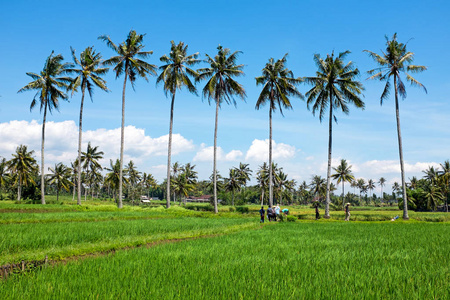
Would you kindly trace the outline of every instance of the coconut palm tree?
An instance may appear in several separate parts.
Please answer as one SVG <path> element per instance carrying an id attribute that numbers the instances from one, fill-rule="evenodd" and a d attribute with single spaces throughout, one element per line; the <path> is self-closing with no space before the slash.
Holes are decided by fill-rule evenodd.
<path id="1" fill-rule="evenodd" d="M 67 100 L 69 96 L 64 92 L 68 89 L 72 79 L 68 77 L 62 76 L 68 72 L 72 65 L 68 63 L 63 63 L 63 57 L 61 54 L 55 55 L 53 51 L 46 60 L 43 70 L 39 74 L 28 72 L 27 75 L 31 77 L 33 81 L 29 83 L 18 91 L 18 93 L 34 90 L 37 91 L 30 105 L 30 111 L 36 106 L 39 100 L 41 113 L 43 110 L 42 136 L 41 143 L 41 203 L 45 205 L 45 190 L 44 167 L 44 154 L 45 132 L 45 125 L 48 110 L 51 114 L 54 109 L 59 110 L 59 100 Z"/>
<path id="2" fill-rule="evenodd" d="M 313 176 L 309 185 L 310 186 L 310 190 L 313 194 L 316 198 L 317 197 L 321 198 L 323 194 L 326 194 L 326 180 L 320 176 L 318 175 L 313 175 Z"/>
<path id="3" fill-rule="evenodd" d="M 150 188 L 153 192 L 153 189 L 157 188 L 157 182 L 151 173 L 148 174 L 144 172 L 142 177 L 141 184 L 148 190 L 147 195 L 150 199 Z M 153 193 L 152 196 L 153 198 Z"/>
<path id="4" fill-rule="evenodd" d="M 134 190 L 138 183 L 141 179 L 141 172 L 138 171 L 133 161 L 131 159 L 127 166 L 128 174 L 128 178 L 129 186 L 128 193 L 131 194 L 131 197 L 133 205 L 134 205 Z"/>
<path id="5" fill-rule="evenodd" d="M 238 55 L 242 52 L 238 51 L 231 53 L 230 49 L 224 48 L 220 45 L 217 47 L 218 53 L 214 58 L 206 54 L 206 58 L 205 62 L 210 65 L 210 67 L 204 68 L 198 70 L 199 74 L 198 81 L 209 79 L 203 89 L 202 94 L 208 99 L 209 105 L 213 100 L 216 106 L 215 115 L 214 143 L 213 166 L 214 204 L 214 209 L 215 213 L 218 213 L 217 202 L 217 175 L 216 177 L 217 169 L 216 165 L 217 159 L 217 142 L 218 120 L 218 115 L 220 106 L 224 102 L 228 104 L 232 103 L 236 106 L 235 96 L 244 100 L 246 96 L 246 93 L 244 87 L 232 78 L 244 75 L 243 69 L 244 65 L 242 64 L 238 65 L 237 62 Z"/>
<path id="6" fill-rule="evenodd" d="M 82 122 L 84 102 L 85 92 L 87 90 L 92 102 L 93 88 L 97 87 L 104 91 L 108 91 L 106 85 L 106 81 L 99 76 L 106 75 L 108 68 L 101 67 L 102 62 L 102 58 L 100 54 L 95 52 L 92 47 L 87 47 L 84 51 L 80 53 L 80 58 L 76 58 L 75 50 L 71 47 L 72 57 L 75 65 L 79 67 L 78 69 L 70 69 L 69 72 L 76 74 L 71 86 L 72 92 L 72 96 L 78 87 L 81 87 L 81 93 L 82 93 L 80 109 L 79 128 L 78 151 L 78 160 L 81 161 L 82 128 Z M 77 204 L 81 206 L 81 164 L 78 165 L 77 192 Z"/>
<path id="7" fill-rule="evenodd" d="M 351 51 L 346 51 L 341 53 L 335 58 L 334 52 L 323 60 L 318 53 L 314 55 L 314 60 L 318 68 L 316 73 L 316 77 L 306 77 L 305 82 L 314 86 L 306 93 L 308 109 L 312 107 L 312 111 L 314 115 L 318 110 L 320 123 L 326 114 L 325 110 L 329 107 L 329 130 L 328 153 L 327 184 L 325 218 L 329 218 L 330 189 L 331 179 L 332 141 L 332 119 L 336 120 L 334 110 L 342 110 L 345 114 L 349 114 L 349 109 L 348 104 L 352 104 L 359 108 L 364 109 L 364 103 L 360 96 L 364 90 L 363 85 L 355 79 L 359 74 L 359 70 L 355 68 L 352 61 L 345 64 L 344 59 Z"/>
<path id="8" fill-rule="evenodd" d="M 261 194 L 261 206 L 263 205 L 264 201 L 265 192 L 268 186 L 269 176 L 269 172 L 267 164 L 267 162 L 264 162 L 263 165 L 259 166 L 259 170 L 257 172 L 257 181 L 260 188 Z"/>
<path id="9" fill-rule="evenodd" d="M 344 190 L 344 186 L 345 182 L 351 183 L 351 182 L 355 180 L 355 178 L 351 170 L 352 165 L 348 165 L 347 161 L 345 159 L 341 159 L 340 165 L 337 167 L 332 169 L 337 173 L 331 175 L 334 180 L 337 180 L 337 184 L 341 183 L 342 181 L 342 199 L 343 211 L 345 208 L 345 204 L 344 197 L 345 195 Z"/>
<path id="10" fill-rule="evenodd" d="M 250 179 L 251 173 L 252 175 L 252 171 L 249 167 L 249 164 L 246 164 L 241 162 L 239 165 L 239 167 L 237 169 L 239 177 L 240 185 L 243 187 L 239 190 L 241 190 L 241 197 L 242 195 L 242 191 L 244 191 L 247 183 Z"/>
<path id="11" fill-rule="evenodd" d="M 9 173 L 7 169 L 8 167 L 6 160 L 3 156 L 0 160 L 0 199 L 2 199 L 2 189 L 5 185 L 7 182 L 9 175 Z"/>
<path id="12" fill-rule="evenodd" d="M 34 183 L 32 173 L 37 170 L 36 161 L 33 157 L 34 151 L 35 150 L 29 151 L 26 145 L 21 145 L 16 148 L 16 153 L 12 154 L 13 158 L 7 162 L 7 168 L 11 174 L 16 175 L 14 184 L 17 184 L 18 187 L 17 200 L 21 201 L 22 185 L 26 186 L 29 182 Z"/>
<path id="13" fill-rule="evenodd" d="M 370 192 L 370 200 L 372 203 L 373 193 L 373 189 L 375 189 L 375 182 L 371 179 L 368 180 L 367 188 Z"/>
<path id="14" fill-rule="evenodd" d="M 431 184 L 428 190 L 427 190 L 425 194 L 425 198 L 427 201 L 427 209 L 436 210 L 436 209 L 440 202 L 444 199 L 444 195 L 442 194 L 441 190 L 438 186 L 432 185 Z"/>
<path id="15" fill-rule="evenodd" d="M 98 146 L 92 147 L 89 141 L 86 152 L 82 152 L 80 157 L 82 166 L 86 175 L 85 178 L 86 182 L 89 186 L 89 187 L 92 192 L 92 186 L 94 182 L 96 177 L 98 177 L 97 171 L 103 169 L 99 162 L 99 160 L 103 158 L 104 152 L 102 151 L 98 151 Z M 78 174 L 79 180 L 81 180 L 81 174 Z M 87 193 L 85 190 L 85 201 Z M 79 167 L 80 171 L 82 169 Z M 81 193 L 81 189 L 79 192 Z"/>
<path id="16" fill-rule="evenodd" d="M 364 179 L 362 178 L 361 178 L 357 180 L 357 186 L 359 190 L 359 202 L 361 202 L 361 195 L 364 191 L 365 189 L 366 191 L 366 184 Z"/>
<path id="17" fill-rule="evenodd" d="M 436 184 L 437 178 L 438 180 L 439 170 L 434 168 L 433 166 L 429 166 L 429 168 L 424 171 L 422 171 L 425 175 L 424 174 L 423 178 L 429 181 L 432 185 Z"/>
<path id="18" fill-rule="evenodd" d="M 416 176 L 414 176 L 408 180 L 410 180 L 409 184 L 406 185 L 411 189 L 416 189 L 417 187 L 417 185 L 418 181 Z"/>
<path id="19" fill-rule="evenodd" d="M 450 160 L 446 160 L 443 164 L 440 164 L 441 168 L 443 169 L 440 173 L 443 183 L 443 190 L 445 202 L 445 211 L 448 212 L 448 200 L 450 193 Z"/>
<path id="20" fill-rule="evenodd" d="M 66 166 L 62 163 L 57 163 L 54 168 L 49 167 L 48 170 L 52 173 L 47 175 L 50 184 L 54 184 L 56 185 L 57 193 L 57 201 L 59 201 L 59 193 L 60 191 L 63 187 L 66 191 L 70 191 L 70 186 L 74 184 L 70 181 L 71 173 L 71 169 Z"/>
<path id="21" fill-rule="evenodd" d="M 121 135 L 120 164 L 118 186 L 119 195 L 117 204 L 119 208 L 123 208 L 122 199 L 123 171 L 124 134 L 125 118 L 125 94 L 127 79 L 131 82 L 133 89 L 137 77 L 141 77 L 148 81 L 147 76 L 148 75 L 156 74 L 156 66 L 143 60 L 149 57 L 154 51 L 141 51 L 144 47 L 142 42 L 145 35 L 137 34 L 135 30 L 131 30 L 128 35 L 126 40 L 118 45 L 114 44 L 111 40 L 109 36 L 105 35 L 100 36 L 99 39 L 106 42 L 107 46 L 118 54 L 104 61 L 103 64 L 107 66 L 112 66 L 117 78 L 124 74 L 124 79 L 122 93 L 122 112 Z"/>
<path id="22" fill-rule="evenodd" d="M 172 173 L 171 177 L 175 178 L 177 177 L 179 172 L 182 170 L 183 166 L 178 163 L 180 162 L 175 162 L 172 166 Z M 175 205 L 176 199 L 176 194 L 174 190 L 173 193 L 173 199 Z M 169 198 L 170 200 L 170 197 Z"/>
<path id="23" fill-rule="evenodd" d="M 230 191 L 232 194 L 232 206 L 234 206 L 234 199 L 235 191 L 239 191 L 241 188 L 241 179 L 239 169 L 235 168 L 230 168 L 229 173 L 229 177 L 225 179 L 225 186 L 224 186 L 226 191 Z"/>
<path id="24" fill-rule="evenodd" d="M 406 182 L 405 180 L 402 141 L 400 123 L 398 95 L 402 96 L 404 100 L 406 97 L 406 89 L 404 84 L 400 77 L 400 73 L 406 73 L 406 79 L 411 85 L 421 87 L 427 92 L 425 87 L 407 72 L 418 73 L 426 70 L 426 66 L 413 65 L 414 53 L 407 51 L 406 44 L 400 43 L 397 40 L 397 34 L 394 34 L 390 41 L 386 35 L 386 50 L 380 55 L 368 50 L 363 50 L 378 63 L 379 67 L 368 71 L 368 75 L 372 75 L 367 79 L 376 79 L 386 82 L 381 98 L 380 104 L 382 105 L 384 100 L 388 99 L 391 89 L 390 79 L 393 78 L 394 89 L 395 93 L 395 104 L 397 128 L 401 173 L 403 197 L 403 219 L 409 220 L 407 203 Z"/>
<path id="25" fill-rule="evenodd" d="M 122 170 L 120 166 L 120 160 L 118 159 L 117 158 L 115 163 L 110 159 L 110 168 L 106 168 L 104 169 L 110 172 L 106 174 L 105 179 L 105 183 L 109 185 L 113 189 L 114 193 L 114 197 L 116 201 L 116 203 L 122 202 L 122 199 L 119 199 L 123 196 L 117 191 L 121 191 L 119 187 L 128 184 L 128 179 L 124 176 L 119 176 L 122 174 L 127 174 L 127 169 Z M 120 180 L 122 180 L 121 184 Z M 121 204 L 120 209 L 122 206 Z"/>
<path id="26" fill-rule="evenodd" d="M 161 72 L 157 79 L 157 84 L 164 81 L 164 91 L 166 95 L 170 94 L 172 98 L 171 100 L 170 119 L 168 149 L 167 180 L 167 192 L 166 207 L 170 208 L 170 182 L 171 184 L 170 175 L 172 141 L 173 119 L 174 103 L 177 90 L 181 90 L 182 87 L 186 87 L 188 91 L 197 95 L 197 91 L 195 85 L 191 82 L 190 77 L 197 78 L 198 74 L 195 70 L 190 68 L 201 61 L 197 59 L 198 55 L 198 52 L 190 55 L 187 54 L 188 46 L 181 42 L 176 44 L 171 40 L 171 51 L 168 56 L 164 54 L 159 60 L 165 64 L 159 68 Z"/>
<path id="27" fill-rule="evenodd" d="M 384 199 L 383 188 L 385 186 L 386 180 L 384 177 L 381 177 L 378 182 L 378 183 L 380 187 L 381 191 L 380 199 L 381 197 L 381 201 L 382 203 Z"/>
<path id="28" fill-rule="evenodd" d="M 278 108 L 283 116 L 283 109 L 291 109 L 292 107 L 289 97 L 298 97 L 303 99 L 303 95 L 297 90 L 296 85 L 301 84 L 301 79 L 297 78 L 294 78 L 293 72 L 286 67 L 287 57 L 287 53 L 282 58 L 275 61 L 272 57 L 262 70 L 262 76 L 256 78 L 256 85 L 263 85 L 263 88 L 257 100 L 256 107 L 258 110 L 269 102 L 269 205 L 273 205 L 273 196 L 272 145 L 272 113 Z"/>

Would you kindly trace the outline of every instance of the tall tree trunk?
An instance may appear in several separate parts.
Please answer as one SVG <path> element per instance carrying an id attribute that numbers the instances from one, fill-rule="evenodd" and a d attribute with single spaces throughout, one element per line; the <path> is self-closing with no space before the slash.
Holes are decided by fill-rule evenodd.
<path id="1" fill-rule="evenodd" d="M 329 220 L 330 216 L 329 208 L 330 200 L 330 191 L 331 175 L 331 171 L 332 149 L 332 130 L 333 112 L 332 107 L 333 109 L 332 96 L 330 92 L 330 97 L 329 102 L 330 106 L 329 125 L 329 131 L 328 152 L 328 158 L 327 177 L 327 181 L 326 200 L 325 213 L 324 218 Z"/>
<path id="2" fill-rule="evenodd" d="M 344 188 L 344 181 L 342 181 L 342 198 L 343 210 L 345 210 L 344 197 L 345 197 Z"/>
<path id="3" fill-rule="evenodd" d="M 123 206 L 122 200 L 123 178 L 123 163 L 124 141 L 124 136 L 125 114 L 125 95 L 126 85 L 128 70 L 128 63 L 127 61 L 125 68 L 125 76 L 123 85 L 122 102 L 122 113 L 121 134 L 121 141 L 120 156 L 120 160 L 119 181 L 119 187 L 118 204 L 118 208 L 122 208 Z"/>
<path id="4" fill-rule="evenodd" d="M 79 131 L 78 152 L 78 168 L 77 166 L 78 171 L 77 178 L 78 176 L 77 187 L 77 205 L 81 205 L 81 154 L 82 134 L 82 121 L 83 107 L 84 105 L 85 89 L 83 85 L 82 90 L 82 94 L 80 110 L 79 127 Z"/>
<path id="5" fill-rule="evenodd" d="M 73 189 L 73 196 L 72 201 L 76 200 L 75 199 L 76 187 L 74 184 Z"/>
<path id="6" fill-rule="evenodd" d="M 261 195 L 261 206 L 263 206 L 264 196 L 264 190 L 263 188 Z"/>
<path id="7" fill-rule="evenodd" d="M 44 108 L 44 112 L 42 128 L 42 132 L 41 149 L 41 204 L 45 204 L 45 185 L 44 166 L 44 151 L 45 133 L 45 129 L 46 117 L 48 102 L 46 101 Z"/>
<path id="8" fill-rule="evenodd" d="M 232 206 L 234 206 L 234 191 L 232 191 Z"/>
<path id="9" fill-rule="evenodd" d="M 20 201 L 21 199 L 21 174 L 19 173 L 18 189 L 17 200 Z"/>
<path id="10" fill-rule="evenodd" d="M 59 189 L 57 186 L 57 202 L 59 202 Z"/>
<path id="11" fill-rule="evenodd" d="M 399 152 L 401 171 L 402 186 L 403 196 L 403 219 L 405 220 L 409 220 L 407 202 L 406 185 L 404 171 L 404 166 L 403 155 L 402 142 L 400 124 L 399 106 L 398 99 L 398 95 L 397 78 L 395 74 L 394 76 L 395 98 L 396 115 L 397 127 L 398 136 Z"/>
<path id="12" fill-rule="evenodd" d="M 213 175 L 214 195 L 214 211 L 217 215 L 218 211 L 217 188 L 217 172 L 216 168 L 217 154 L 217 137 L 218 123 L 219 103 L 219 99 L 220 98 L 216 97 L 216 105 L 215 120 L 214 141 L 214 145 L 213 166 Z M 234 192 L 233 194 L 233 198 L 232 202 L 234 207 Z"/>
<path id="13" fill-rule="evenodd" d="M 171 105 L 170 114 L 169 138 L 168 145 L 168 154 L 167 175 L 167 191 L 166 196 L 167 194 L 166 204 L 166 208 L 170 208 L 170 195 L 171 175 L 170 173 L 171 169 L 171 154 L 172 140 L 173 120 L 174 103 L 175 97 L 175 91 L 172 95 Z M 174 204 L 176 199 L 174 197 Z"/>
<path id="14" fill-rule="evenodd" d="M 270 106 L 269 109 L 269 206 L 273 206 L 273 184 L 272 165 L 272 110 Z M 272 103 L 273 99 L 271 99 Z"/>

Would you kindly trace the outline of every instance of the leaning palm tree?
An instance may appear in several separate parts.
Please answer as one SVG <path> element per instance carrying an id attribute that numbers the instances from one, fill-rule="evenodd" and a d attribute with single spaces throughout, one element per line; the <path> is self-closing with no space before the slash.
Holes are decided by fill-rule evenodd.
<path id="1" fill-rule="evenodd" d="M 263 85 L 263 88 L 258 98 L 256 105 L 256 109 L 259 109 L 266 104 L 269 103 L 269 205 L 273 205 L 272 152 L 272 113 L 278 108 L 283 116 L 283 109 L 291 109 L 292 107 L 289 97 L 298 97 L 303 99 L 303 95 L 299 92 L 295 86 L 301 83 L 301 79 L 297 78 L 294 78 L 293 72 L 286 67 L 287 57 L 287 53 L 282 58 L 276 61 L 272 57 L 262 70 L 262 76 L 256 78 L 256 85 Z"/>
<path id="2" fill-rule="evenodd" d="M 224 101 L 228 104 L 232 103 L 236 106 L 235 96 L 244 100 L 246 96 L 245 88 L 232 78 L 244 75 L 243 69 L 244 65 L 242 64 L 238 65 L 237 62 L 238 55 L 242 52 L 238 51 L 231 53 L 230 49 L 224 48 L 220 45 L 217 47 L 218 53 L 214 58 L 206 54 L 207 59 L 204 61 L 211 66 L 210 67 L 204 68 L 198 70 L 199 74 L 198 81 L 209 78 L 202 92 L 203 97 L 207 97 L 210 105 L 212 99 L 215 103 L 216 107 L 215 116 L 214 143 L 213 166 L 214 211 L 218 214 L 217 199 L 217 170 L 216 166 L 217 154 L 217 141 L 218 119 L 219 108 Z"/>
<path id="3" fill-rule="evenodd" d="M 376 79 L 386 82 L 381 98 L 380 104 L 382 105 L 383 101 L 387 99 L 390 93 L 391 87 L 390 79 L 393 77 L 394 88 L 395 92 L 395 104 L 397 127 L 401 173 L 403 197 L 403 219 L 408 220 L 409 218 L 408 214 L 407 201 L 406 184 L 404 171 L 404 167 L 402 141 L 400 126 L 400 121 L 398 95 L 402 96 L 404 100 L 406 97 L 406 89 L 404 84 L 400 77 L 400 73 L 405 73 L 407 81 L 409 81 L 411 85 L 422 87 L 427 92 L 426 88 L 419 82 L 409 74 L 406 72 L 417 73 L 427 70 L 426 66 L 412 65 L 414 58 L 414 53 L 410 52 L 406 50 L 406 44 L 400 43 L 397 40 L 397 34 L 394 34 L 391 41 L 386 35 L 386 51 L 380 55 L 368 50 L 363 50 L 366 52 L 381 66 L 367 72 L 372 76 L 368 79 Z"/>
<path id="4" fill-rule="evenodd" d="M 123 169 L 124 136 L 125 116 L 125 92 L 127 80 L 131 82 L 133 89 L 137 77 L 141 77 L 148 81 L 147 76 L 149 74 L 156 74 L 155 70 L 156 66 L 148 63 L 141 59 L 147 58 L 154 52 L 150 51 L 141 51 L 145 46 L 142 44 L 145 34 L 141 35 L 136 33 L 136 31 L 131 30 L 128 35 L 126 41 L 118 45 L 114 44 L 111 40 L 109 36 L 103 35 L 98 38 L 105 42 L 112 50 L 118 54 L 104 61 L 104 65 L 115 67 L 113 69 L 116 75 L 116 79 L 120 76 L 124 74 L 124 78 L 122 94 L 122 113 L 121 134 L 120 165 L 118 187 L 119 194 L 117 206 L 122 209 L 122 197 Z"/>
<path id="5" fill-rule="evenodd" d="M 342 181 L 342 199 L 343 211 L 345 208 L 345 204 L 344 197 L 345 195 L 344 190 L 344 186 L 345 182 L 351 183 L 351 182 L 355 180 L 355 178 L 351 170 L 352 165 L 348 165 L 347 161 L 345 159 L 341 159 L 340 165 L 336 168 L 332 168 L 336 173 L 331 175 L 331 177 L 335 180 L 337 180 L 337 184 L 341 183 Z"/>
<path id="6" fill-rule="evenodd" d="M 70 180 L 72 170 L 66 166 L 62 163 L 58 163 L 57 165 L 56 163 L 54 168 L 49 167 L 48 170 L 52 173 L 48 175 L 47 176 L 50 184 L 54 184 L 56 185 L 57 193 L 57 201 L 59 201 L 59 193 L 62 187 L 63 188 L 67 191 L 71 190 L 70 189 L 70 187 L 73 183 Z"/>
<path id="7" fill-rule="evenodd" d="M 381 199 L 382 203 L 384 199 L 383 188 L 385 186 L 386 180 L 384 177 L 381 177 L 378 182 L 381 189 L 381 197 L 380 197 L 382 200 Z"/>
<path id="8" fill-rule="evenodd" d="M 173 121 L 173 116 L 175 96 L 177 90 L 181 90 L 182 87 L 186 87 L 190 93 L 198 94 L 195 86 L 191 81 L 189 77 L 197 78 L 198 74 L 195 70 L 190 68 L 201 61 L 197 59 L 198 55 L 198 52 L 190 55 L 187 54 L 188 46 L 181 42 L 176 44 L 171 40 L 171 51 L 168 56 L 164 54 L 160 59 L 160 61 L 166 64 L 160 67 L 161 73 L 156 80 L 157 84 L 164 81 L 164 91 L 167 97 L 168 92 L 172 97 L 171 102 L 168 147 L 167 181 L 167 191 L 166 208 L 170 208 L 170 182 L 171 184 L 170 176 L 172 139 Z"/>
<path id="9" fill-rule="evenodd" d="M 332 121 L 336 119 L 333 111 L 339 109 L 347 115 L 349 112 L 348 104 L 352 104 L 359 108 L 364 109 L 364 103 L 360 96 L 364 89 L 363 86 L 356 78 L 359 74 L 359 70 L 355 68 L 352 61 L 345 64 L 344 59 L 351 51 L 344 51 L 334 58 L 334 52 L 323 60 L 318 53 L 314 55 L 314 60 L 318 68 L 316 73 L 316 77 L 306 77 L 305 81 L 314 87 L 306 93 L 308 109 L 312 106 L 313 115 L 319 110 L 319 118 L 321 122 L 325 115 L 325 111 L 329 106 L 329 129 L 328 152 L 327 184 L 326 199 L 325 218 L 329 218 L 330 191 L 331 177 L 332 143 Z"/>
<path id="10" fill-rule="evenodd" d="M 81 160 L 82 129 L 82 122 L 85 91 L 87 90 L 92 102 L 93 89 L 95 86 L 104 91 L 109 91 L 106 86 L 106 82 L 101 76 L 107 73 L 108 69 L 101 67 L 102 62 L 102 58 L 100 54 L 95 52 L 92 47 L 87 47 L 80 55 L 79 59 L 76 57 L 75 50 L 71 48 L 72 56 L 74 63 L 80 68 L 76 69 L 70 69 L 69 72 L 77 74 L 71 86 L 72 90 L 72 96 L 78 87 L 81 87 L 81 93 L 82 93 L 80 110 L 79 125 L 78 152 L 78 160 Z M 81 206 L 81 164 L 78 164 L 77 193 L 77 204 Z"/>
<path id="11" fill-rule="evenodd" d="M 32 110 L 36 105 L 39 100 L 40 104 L 40 111 L 43 112 L 42 134 L 41 145 L 41 203 L 45 205 L 45 191 L 44 168 L 44 154 L 45 132 L 45 127 L 47 112 L 48 110 L 51 114 L 54 109 L 59 110 L 59 100 L 67 100 L 68 97 L 64 90 L 68 90 L 69 86 L 72 81 L 72 78 L 61 76 L 68 72 L 68 69 L 73 66 L 68 63 L 63 63 L 63 56 L 59 54 L 56 56 L 53 51 L 46 60 L 43 70 L 39 74 L 28 72 L 27 75 L 31 77 L 33 81 L 29 83 L 18 91 L 18 93 L 26 91 L 35 90 L 37 91 L 30 105 L 30 110 Z"/>
<path id="12" fill-rule="evenodd" d="M 34 183 L 33 179 L 32 174 L 37 168 L 35 159 L 33 158 L 34 150 L 30 151 L 29 152 L 27 146 L 21 145 L 16 148 L 16 153 L 12 154 L 13 158 L 7 162 L 8 169 L 12 175 L 16 175 L 15 178 L 15 184 L 17 183 L 18 188 L 17 199 L 19 202 L 21 199 L 22 185 L 26 186 L 29 182 Z"/>

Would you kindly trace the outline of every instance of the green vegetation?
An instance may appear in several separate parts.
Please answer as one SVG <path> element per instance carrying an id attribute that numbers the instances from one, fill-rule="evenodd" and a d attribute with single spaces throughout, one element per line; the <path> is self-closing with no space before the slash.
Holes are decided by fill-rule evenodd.
<path id="1" fill-rule="evenodd" d="M 144 247 L 73 261 L 45 268 L 39 271 L 12 277 L 0 286 L 0 292 L 5 299 L 30 298 L 63 298 L 75 295 L 84 299 L 104 298 L 211 299 L 291 299 L 334 298 L 339 295 L 348 299 L 444 299 L 448 291 L 449 270 L 447 265 L 442 263 L 449 248 L 446 237 L 450 234 L 449 224 L 421 223 L 374 223 L 312 222 L 281 222 L 275 226 L 265 226 L 257 230 L 249 230 L 223 236 L 172 243 L 166 243 L 148 248 Z"/>

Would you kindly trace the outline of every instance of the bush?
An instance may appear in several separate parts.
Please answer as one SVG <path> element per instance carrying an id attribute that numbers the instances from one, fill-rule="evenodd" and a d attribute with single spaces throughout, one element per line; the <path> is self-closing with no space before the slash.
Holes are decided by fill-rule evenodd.
<path id="1" fill-rule="evenodd" d="M 229 212 L 234 212 L 237 210 L 233 207 L 229 207 Z"/>
<path id="2" fill-rule="evenodd" d="M 287 222 L 296 222 L 296 217 L 294 216 L 289 216 L 288 214 L 287 218 Z"/>
<path id="3" fill-rule="evenodd" d="M 245 206 L 237 206 L 236 209 L 237 212 L 244 213 L 249 213 L 249 208 Z"/>

